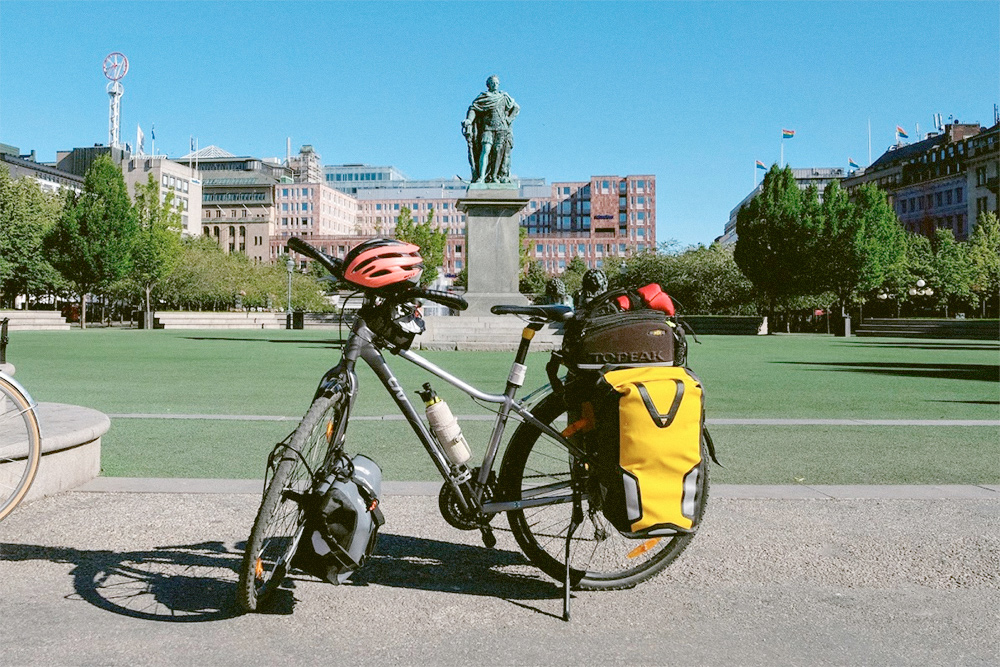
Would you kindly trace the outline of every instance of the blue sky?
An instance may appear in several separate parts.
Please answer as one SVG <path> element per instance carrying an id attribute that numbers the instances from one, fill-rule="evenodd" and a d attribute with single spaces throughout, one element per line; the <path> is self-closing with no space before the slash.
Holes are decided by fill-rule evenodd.
<path id="1" fill-rule="evenodd" d="M 721 234 L 729 212 L 753 186 L 755 160 L 778 162 L 781 128 L 795 129 L 795 138 L 785 142 L 785 160 L 793 166 L 846 166 L 848 157 L 867 165 L 870 118 L 873 160 L 893 141 L 896 123 L 915 136 L 930 129 L 933 113 L 992 126 L 994 104 L 1000 101 L 1000 2 L 819 3 L 713 2 L 680 3 L 212 2 L 2 2 L 0 6 L 0 140 L 53 161 L 57 150 L 107 142 L 108 102 L 101 62 L 112 50 L 126 53 L 130 62 L 122 105 L 122 138 L 133 143 L 137 123 L 147 132 L 156 124 L 156 151 L 178 157 L 188 151 L 190 135 L 239 155 L 284 156 L 286 136 L 294 148 L 312 143 L 326 164 L 357 162 L 394 165 L 413 178 L 467 176 L 468 164 L 459 122 L 488 75 L 495 72 L 523 109 L 516 123 L 512 171 L 520 176 L 582 181 L 593 174 L 655 174 L 658 186 L 658 239 L 704 244 Z"/>

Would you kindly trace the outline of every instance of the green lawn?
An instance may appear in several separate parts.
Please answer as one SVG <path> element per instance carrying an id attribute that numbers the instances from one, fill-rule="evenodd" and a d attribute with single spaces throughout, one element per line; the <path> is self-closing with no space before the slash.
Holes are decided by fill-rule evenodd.
<path id="1" fill-rule="evenodd" d="M 319 376 L 340 356 L 329 331 L 143 331 L 102 329 L 64 332 L 12 332 L 8 354 L 20 380 L 38 400 L 85 405 L 109 413 L 280 415 L 297 418 L 305 411 Z M 991 342 L 900 339 L 846 339 L 795 335 L 762 337 L 705 336 L 690 348 L 690 365 L 706 385 L 708 418 L 963 419 L 1000 419 L 1000 345 Z M 713 469 L 714 481 L 738 483 L 1000 483 L 1000 430 L 995 427 L 752 426 L 718 425 L 712 428 L 724 467 Z M 260 477 L 267 450 L 294 427 L 294 422 L 144 419 L 115 419 L 104 441 L 103 468 L 107 476 Z M 436 473 L 404 422 L 365 422 L 352 423 L 350 440 L 381 463 L 389 479 L 433 479 Z M 486 391 L 501 391 L 513 353 L 475 352 L 428 352 L 424 355 Z M 393 404 L 371 373 L 363 368 L 357 415 L 381 415 L 393 412 Z M 458 414 L 487 414 L 483 409 L 441 380 L 432 382 Z M 404 387 L 414 391 L 431 376 L 397 359 L 393 365 Z M 477 453 L 481 454 L 489 423 L 468 422 L 463 426 Z M 527 388 L 543 383 L 546 353 L 532 355 Z"/>

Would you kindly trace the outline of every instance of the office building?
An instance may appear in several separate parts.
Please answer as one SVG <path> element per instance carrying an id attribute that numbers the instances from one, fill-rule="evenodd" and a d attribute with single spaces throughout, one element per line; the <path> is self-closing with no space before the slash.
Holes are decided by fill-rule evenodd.
<path id="1" fill-rule="evenodd" d="M 202 233 L 215 239 L 225 252 L 241 252 L 256 262 L 270 261 L 270 240 L 275 232 L 275 186 L 281 183 L 292 183 L 290 169 L 276 160 L 267 160 L 246 156 L 236 156 L 213 145 L 175 160 L 201 174 L 202 200 L 201 223 Z"/>
<path id="2" fill-rule="evenodd" d="M 161 201 L 164 201 L 168 192 L 173 194 L 173 207 L 180 214 L 182 225 L 182 233 L 186 235 L 197 235 L 201 233 L 202 211 L 202 186 L 196 170 L 190 166 L 170 160 L 164 155 L 127 155 L 121 166 L 128 192 L 134 198 L 138 186 L 147 183 L 150 174 L 159 185 Z"/>
<path id="3" fill-rule="evenodd" d="M 11 178 L 15 179 L 26 177 L 34 179 L 44 192 L 56 193 L 64 189 L 70 189 L 79 193 L 82 189 L 84 177 L 61 170 L 51 165 L 42 164 L 35 161 L 35 151 L 25 155 L 20 154 L 19 148 L 5 144 L 0 144 L 0 165 L 6 167 Z"/>

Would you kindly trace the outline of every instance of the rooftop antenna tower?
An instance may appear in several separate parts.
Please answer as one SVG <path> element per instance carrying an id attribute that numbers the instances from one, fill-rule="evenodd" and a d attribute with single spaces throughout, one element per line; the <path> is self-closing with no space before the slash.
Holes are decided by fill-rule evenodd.
<path id="1" fill-rule="evenodd" d="M 104 73 L 109 82 L 106 88 L 110 98 L 109 125 L 109 147 L 114 148 L 120 148 L 120 101 L 123 94 L 123 87 L 120 82 L 128 70 L 128 60 L 121 52 L 113 52 L 104 59 L 103 66 Z"/>

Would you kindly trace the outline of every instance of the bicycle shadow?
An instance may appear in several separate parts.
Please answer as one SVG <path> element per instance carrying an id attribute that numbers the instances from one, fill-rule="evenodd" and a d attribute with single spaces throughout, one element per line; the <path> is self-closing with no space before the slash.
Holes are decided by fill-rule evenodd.
<path id="1" fill-rule="evenodd" d="M 211 542 L 160 547 L 143 551 L 84 550 L 66 547 L 0 543 L 0 561 L 18 561 L 41 560 L 75 565 L 70 573 L 73 578 L 74 592 L 68 599 L 80 599 L 107 611 L 139 619 L 173 622 L 201 622 L 227 619 L 240 615 L 234 604 L 237 586 L 238 570 L 242 556 L 242 544 L 229 548 L 223 542 Z M 291 613 L 293 603 L 291 591 L 276 597 L 272 613 Z"/>
<path id="2" fill-rule="evenodd" d="M 554 583 L 540 574 L 520 552 L 474 546 L 394 534 L 380 534 L 375 552 L 363 568 L 351 577 L 352 585 L 375 585 L 493 597 L 502 599 L 535 600 L 550 599 L 562 593 Z M 532 568 L 522 573 L 511 568 Z"/>
<path id="3" fill-rule="evenodd" d="M 228 546 L 218 540 L 132 551 L 93 550 L 0 542 L 0 562 L 45 561 L 75 565 L 72 570 L 74 592 L 67 599 L 81 599 L 101 609 L 137 619 L 184 623 L 226 620 L 241 615 L 235 603 L 244 543 Z M 562 594 L 555 583 L 531 574 L 503 571 L 507 568 L 529 566 L 521 553 L 392 534 L 380 534 L 376 551 L 362 569 L 355 573 L 345 587 L 373 585 L 494 597 L 542 614 L 548 613 L 517 601 L 552 599 Z M 262 613 L 290 615 L 294 611 L 296 582 L 317 580 L 296 571 L 275 593 Z"/>

